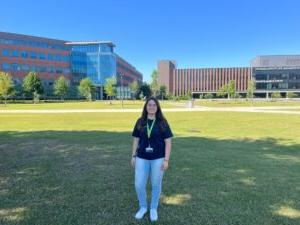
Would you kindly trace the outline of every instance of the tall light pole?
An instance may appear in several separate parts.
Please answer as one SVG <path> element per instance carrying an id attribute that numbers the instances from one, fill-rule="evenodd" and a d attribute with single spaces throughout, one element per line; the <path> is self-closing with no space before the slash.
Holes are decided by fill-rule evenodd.
<path id="1" fill-rule="evenodd" d="M 121 81 L 120 79 L 121 83 L 121 91 L 120 89 L 121 93 L 121 100 L 122 110 L 123 108 L 123 75 L 121 72 L 120 75 Z"/>

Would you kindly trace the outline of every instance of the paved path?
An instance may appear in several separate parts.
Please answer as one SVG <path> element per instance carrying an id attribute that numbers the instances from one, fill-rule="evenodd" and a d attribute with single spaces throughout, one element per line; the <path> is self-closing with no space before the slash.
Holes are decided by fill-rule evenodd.
<path id="1" fill-rule="evenodd" d="M 192 108 L 166 108 L 162 110 L 165 112 L 177 112 L 208 111 L 231 112 L 245 112 L 264 113 L 287 114 L 291 114 L 300 115 L 300 106 L 281 106 L 259 107 L 203 107 L 200 106 Z M 13 113 L 19 114 L 46 113 L 108 113 L 133 112 L 137 112 L 141 113 L 141 109 L 69 109 L 63 110 L 59 109 L 47 110 L 40 109 L 42 110 L 0 110 L 0 114 Z M 289 111 L 289 109 L 299 109 L 299 111 Z"/>

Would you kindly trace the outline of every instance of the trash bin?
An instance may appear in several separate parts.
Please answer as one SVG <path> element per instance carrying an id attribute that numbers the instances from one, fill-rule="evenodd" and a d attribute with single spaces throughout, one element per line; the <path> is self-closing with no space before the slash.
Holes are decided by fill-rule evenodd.
<path id="1" fill-rule="evenodd" d="M 194 106 L 194 99 L 192 99 L 188 101 L 188 106 L 189 108 L 193 108 Z"/>

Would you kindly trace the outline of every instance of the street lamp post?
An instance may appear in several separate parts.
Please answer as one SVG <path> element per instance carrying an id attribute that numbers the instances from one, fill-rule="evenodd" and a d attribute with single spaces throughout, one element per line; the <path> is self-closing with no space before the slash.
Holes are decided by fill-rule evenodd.
<path id="1" fill-rule="evenodd" d="M 120 73 L 121 83 L 121 91 L 120 89 L 121 95 L 121 100 L 122 110 L 123 108 L 123 75 L 124 74 Z"/>

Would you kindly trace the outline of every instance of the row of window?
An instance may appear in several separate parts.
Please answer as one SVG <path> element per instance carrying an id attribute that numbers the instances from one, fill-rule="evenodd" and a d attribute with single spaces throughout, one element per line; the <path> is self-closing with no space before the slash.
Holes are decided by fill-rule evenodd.
<path id="1" fill-rule="evenodd" d="M 96 44 L 78 45 L 73 45 L 72 47 L 72 51 L 83 52 L 87 53 L 96 52 L 98 53 L 99 51 L 103 53 L 113 53 L 113 47 L 108 44 L 107 44 L 101 43 L 103 44 Z"/>
<path id="2" fill-rule="evenodd" d="M 99 52 L 99 45 L 95 44 L 95 45 L 93 44 L 89 44 L 91 45 L 73 45 L 72 47 L 72 51 L 85 52 Z"/>
<path id="3" fill-rule="evenodd" d="M 84 66 L 73 65 L 72 68 L 72 73 L 81 74 L 86 74 L 87 72 L 87 68 L 88 67 Z"/>
<path id="4" fill-rule="evenodd" d="M 2 66 L 2 70 L 7 72 L 8 71 L 23 71 L 27 72 L 31 71 L 36 72 L 41 72 L 56 73 L 70 74 L 70 69 L 68 68 L 57 67 L 51 66 L 47 66 L 33 65 L 23 64 L 13 63 L 11 64 L 7 63 L 3 63 Z"/>
<path id="5" fill-rule="evenodd" d="M 32 47 L 45 48 L 54 49 L 65 50 L 69 50 L 69 46 L 62 44 L 61 45 L 57 44 L 52 44 L 45 42 L 32 41 L 26 40 L 10 39 L 0 38 L 0 44 L 15 45 L 25 46 Z"/>
<path id="6" fill-rule="evenodd" d="M 141 76 L 140 75 L 140 73 L 135 70 L 130 68 L 131 67 L 127 67 L 121 64 L 118 64 L 117 67 L 123 70 L 124 71 L 125 71 L 137 77 Z"/>
<path id="7" fill-rule="evenodd" d="M 45 53 L 41 52 L 38 53 L 33 51 L 20 51 L 15 49 L 13 50 L 6 49 L 2 49 L 2 56 L 7 57 L 16 57 L 16 58 L 20 57 L 25 59 L 27 58 L 44 60 L 49 59 L 47 60 L 54 61 L 62 61 L 69 62 L 70 58 L 69 56 L 65 55 L 55 54 L 49 53 L 46 55 Z"/>
<path id="8" fill-rule="evenodd" d="M 256 74 L 255 76 L 256 80 L 300 80 L 300 74 L 296 73 L 283 73 L 281 74 Z"/>
<path id="9" fill-rule="evenodd" d="M 126 81 L 130 83 L 134 81 L 135 79 L 132 78 L 127 76 L 122 76 L 122 81 L 126 80 Z M 121 78 L 119 75 L 119 77 L 121 83 Z"/>
<path id="10" fill-rule="evenodd" d="M 272 89 L 300 89 L 300 83 L 257 83 L 256 85 L 256 89 L 260 90 L 261 89 L 269 89 L 267 90 Z"/>

